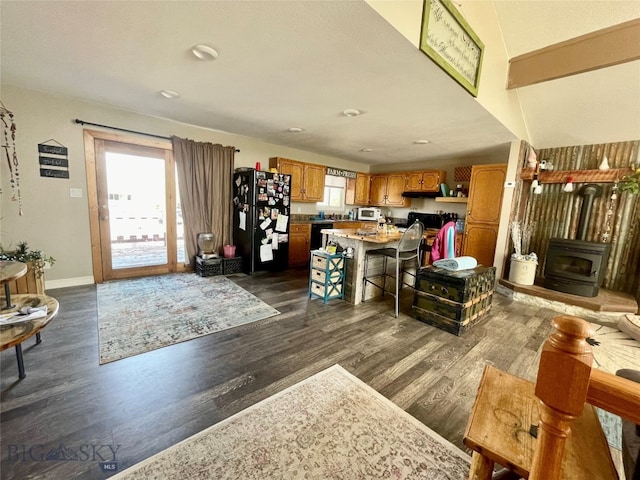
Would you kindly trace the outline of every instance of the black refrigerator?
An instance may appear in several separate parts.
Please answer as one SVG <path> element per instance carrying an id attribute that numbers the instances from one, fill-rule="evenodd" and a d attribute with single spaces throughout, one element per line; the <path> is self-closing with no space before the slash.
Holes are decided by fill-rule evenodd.
<path id="1" fill-rule="evenodd" d="M 236 255 L 243 257 L 243 271 L 248 274 L 268 270 L 274 271 L 287 269 L 288 262 L 290 201 L 290 175 L 279 174 L 247 168 L 235 169 L 233 180 L 233 207 L 234 243 L 236 247 Z"/>

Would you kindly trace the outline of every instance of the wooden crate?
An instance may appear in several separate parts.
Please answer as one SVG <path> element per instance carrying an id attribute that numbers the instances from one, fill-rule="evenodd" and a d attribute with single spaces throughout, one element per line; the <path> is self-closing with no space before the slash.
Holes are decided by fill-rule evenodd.
<path id="1" fill-rule="evenodd" d="M 44 274 L 37 278 L 33 262 L 27 262 L 27 273 L 19 279 L 9 283 L 11 294 L 44 294 Z M 2 290 L 2 295 L 4 295 L 4 290 Z"/>
<path id="2" fill-rule="evenodd" d="M 458 271 L 451 271 L 430 266 L 420 269 L 417 276 L 412 313 L 412 317 L 454 334 L 459 335 L 486 316 L 490 309 L 495 281 L 495 267 L 478 267 L 474 269 Z"/>

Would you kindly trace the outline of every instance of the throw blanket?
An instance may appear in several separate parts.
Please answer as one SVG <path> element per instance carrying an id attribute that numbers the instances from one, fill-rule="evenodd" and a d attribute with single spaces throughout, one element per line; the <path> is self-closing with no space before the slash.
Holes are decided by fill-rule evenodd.
<path id="1" fill-rule="evenodd" d="M 442 259 L 455 258 L 455 222 L 449 222 L 441 228 L 433 242 L 431 249 L 429 262 L 433 265 L 435 261 Z"/>
<path id="2" fill-rule="evenodd" d="M 456 271 L 475 268 L 478 264 L 476 258 L 469 256 L 463 256 L 459 257 L 438 260 L 433 263 L 433 266 L 449 270 Z"/>

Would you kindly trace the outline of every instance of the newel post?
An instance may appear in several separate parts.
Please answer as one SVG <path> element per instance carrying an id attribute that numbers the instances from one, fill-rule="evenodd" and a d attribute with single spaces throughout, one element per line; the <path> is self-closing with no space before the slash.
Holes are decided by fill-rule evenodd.
<path id="1" fill-rule="evenodd" d="M 532 463 L 529 480 L 555 480 L 561 478 L 561 466 L 566 440 L 571 431 L 570 425 L 572 420 L 582 414 L 588 390 L 592 359 L 591 347 L 585 340 L 592 333 L 590 325 L 582 319 L 571 316 L 560 316 L 552 319 L 552 326 L 558 330 L 548 338 L 543 347 L 536 384 L 535 393 L 540 400 L 541 404 L 537 443 Z"/>

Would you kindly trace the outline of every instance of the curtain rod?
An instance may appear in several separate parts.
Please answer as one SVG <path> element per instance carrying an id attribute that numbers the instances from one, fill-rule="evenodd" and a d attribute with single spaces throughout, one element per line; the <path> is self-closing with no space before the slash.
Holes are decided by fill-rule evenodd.
<path id="1" fill-rule="evenodd" d="M 100 127 L 124 132 L 143 135 L 160 139 L 168 140 L 170 141 L 172 137 L 163 136 L 144 132 L 126 129 L 118 127 L 111 126 L 89 122 L 84 121 L 79 119 L 74 119 L 74 123 L 82 125 L 88 125 L 96 127 Z M 238 153 L 241 151 L 238 149 L 234 151 Z"/>

